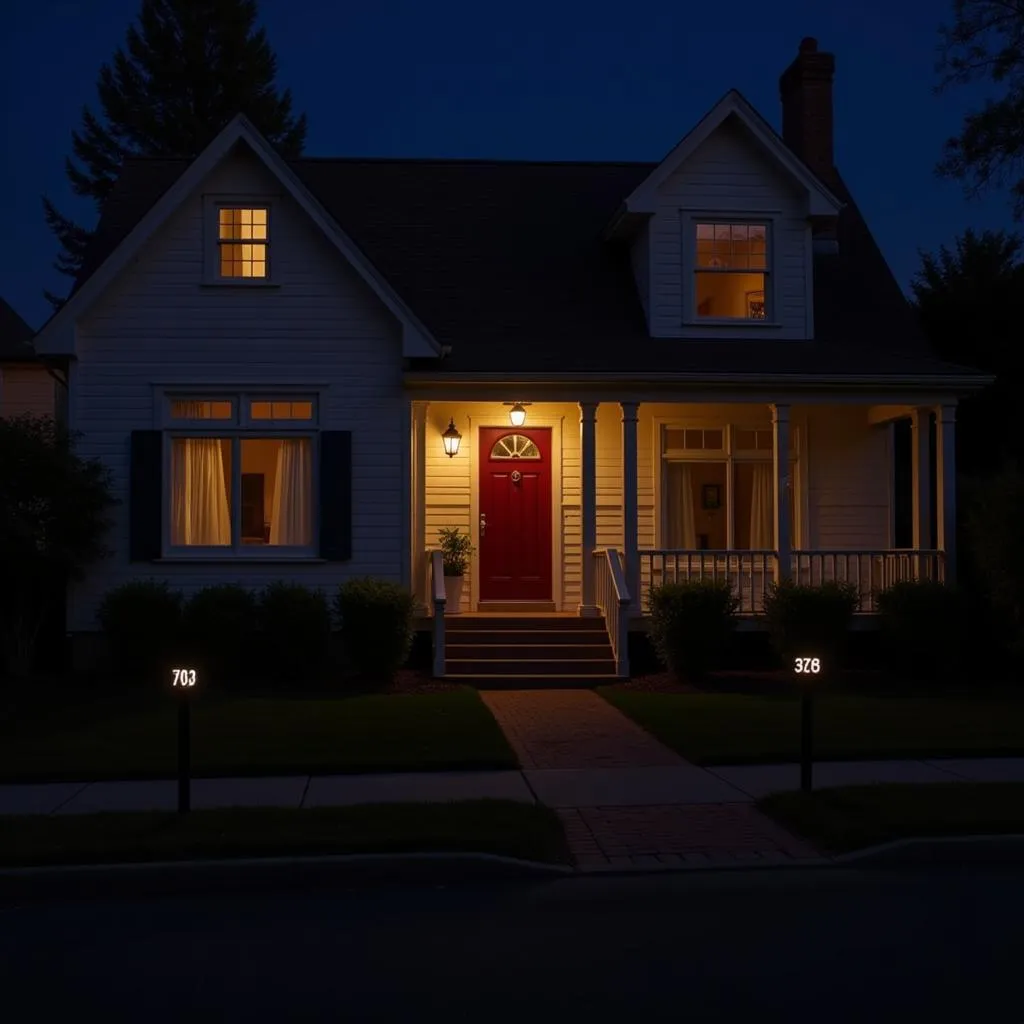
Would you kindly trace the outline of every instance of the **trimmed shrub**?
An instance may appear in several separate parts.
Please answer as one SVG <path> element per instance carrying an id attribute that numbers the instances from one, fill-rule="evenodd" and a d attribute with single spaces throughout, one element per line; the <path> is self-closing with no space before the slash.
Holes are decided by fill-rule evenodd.
<path id="1" fill-rule="evenodd" d="M 194 664 L 207 684 L 217 687 L 245 687 L 247 674 L 255 667 L 254 648 L 257 625 L 257 602 L 251 591 L 237 584 L 220 584 L 206 587 L 195 593 L 186 603 L 183 613 L 183 630 L 186 648 Z"/>
<path id="2" fill-rule="evenodd" d="M 342 635 L 345 655 L 351 668 L 363 678 L 386 683 L 407 660 L 412 644 L 415 602 L 411 592 L 399 584 L 369 577 L 364 577 L 348 581 L 339 588 L 334 601 L 334 609 Z"/>
<path id="3" fill-rule="evenodd" d="M 650 594 L 650 635 L 660 660 L 679 680 L 700 680 L 714 666 L 735 627 L 738 602 L 728 581 L 693 580 L 665 584 L 653 587 Z"/>
<path id="4" fill-rule="evenodd" d="M 817 657 L 822 660 L 823 674 L 842 667 L 850 625 L 858 603 L 856 587 L 846 582 L 832 581 L 816 586 L 801 585 L 790 581 L 769 585 L 764 604 L 766 621 L 774 649 L 784 661 L 787 669 L 791 668 L 796 657 Z"/>
<path id="5" fill-rule="evenodd" d="M 260 672 L 268 681 L 283 684 L 288 687 L 317 677 L 325 664 L 330 637 L 331 623 L 328 602 L 320 590 L 282 581 L 275 581 L 267 586 L 258 597 Z"/>
<path id="6" fill-rule="evenodd" d="M 146 580 L 126 583 L 107 592 L 102 599 L 97 612 L 97 617 L 105 638 L 111 671 L 118 680 L 138 685 L 159 683 L 162 676 L 181 655 L 182 596 L 162 580 Z"/>
<path id="7" fill-rule="evenodd" d="M 901 581 L 878 593 L 877 604 L 887 658 L 892 666 L 916 679 L 936 676 L 944 678 L 956 672 L 961 665 L 966 610 L 959 591 L 936 581 Z"/>

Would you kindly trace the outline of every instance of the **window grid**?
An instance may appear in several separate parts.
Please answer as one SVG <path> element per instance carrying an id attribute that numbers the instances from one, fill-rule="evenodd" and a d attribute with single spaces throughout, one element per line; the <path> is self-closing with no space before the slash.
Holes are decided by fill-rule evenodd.
<path id="1" fill-rule="evenodd" d="M 221 278 L 259 279 L 267 277 L 269 233 L 268 207 L 219 207 L 218 212 L 219 271 Z"/>
<path id="2" fill-rule="evenodd" d="M 746 223 L 697 222 L 694 226 L 694 271 L 693 294 L 696 319 L 765 320 L 767 316 L 766 296 L 769 273 L 768 256 L 768 228 L 767 224 Z"/>

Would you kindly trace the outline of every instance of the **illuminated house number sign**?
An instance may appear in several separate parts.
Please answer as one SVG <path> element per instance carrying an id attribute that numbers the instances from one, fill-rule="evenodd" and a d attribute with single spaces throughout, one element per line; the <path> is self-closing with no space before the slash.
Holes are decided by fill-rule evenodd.
<path id="1" fill-rule="evenodd" d="M 195 669 L 176 668 L 172 670 L 172 687 L 193 687 L 196 685 L 197 674 Z"/>
<path id="2" fill-rule="evenodd" d="M 796 674 L 810 674 L 815 675 L 820 673 L 821 669 L 821 662 L 819 658 L 815 657 L 796 657 L 794 666 Z"/>

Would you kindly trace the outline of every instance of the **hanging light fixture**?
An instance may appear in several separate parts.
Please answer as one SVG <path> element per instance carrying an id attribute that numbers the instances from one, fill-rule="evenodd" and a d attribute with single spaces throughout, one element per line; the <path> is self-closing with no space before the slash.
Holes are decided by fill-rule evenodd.
<path id="1" fill-rule="evenodd" d="M 512 426 L 516 427 L 520 427 L 525 423 L 526 417 L 526 411 L 522 403 L 515 403 L 510 410 L 509 416 Z"/>
<path id="2" fill-rule="evenodd" d="M 443 445 L 445 452 L 449 457 L 453 457 L 458 453 L 462 435 L 457 429 L 454 424 L 453 418 L 450 418 L 450 422 L 447 429 L 442 434 Z"/>

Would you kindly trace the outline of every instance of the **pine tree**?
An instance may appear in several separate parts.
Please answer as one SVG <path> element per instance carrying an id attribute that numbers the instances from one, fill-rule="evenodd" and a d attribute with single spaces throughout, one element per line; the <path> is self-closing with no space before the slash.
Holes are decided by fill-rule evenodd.
<path id="1" fill-rule="evenodd" d="M 98 213 L 115 182 L 125 157 L 135 156 L 194 158 L 236 114 L 243 113 L 275 148 L 288 158 L 302 154 L 307 127 L 305 115 L 293 116 L 291 92 L 274 87 L 277 61 L 263 28 L 257 28 L 257 0 L 142 0 L 138 23 L 128 27 L 124 48 L 118 47 L 111 63 L 102 65 L 97 82 L 101 118 L 84 106 L 81 130 L 72 133 L 73 158 L 66 158 L 66 174 L 76 195 L 93 199 Z M 53 267 L 66 276 L 77 277 L 92 232 L 63 215 L 43 196 L 45 221 L 62 246 Z M 64 300 L 47 292 L 47 298 L 57 308 Z"/>

